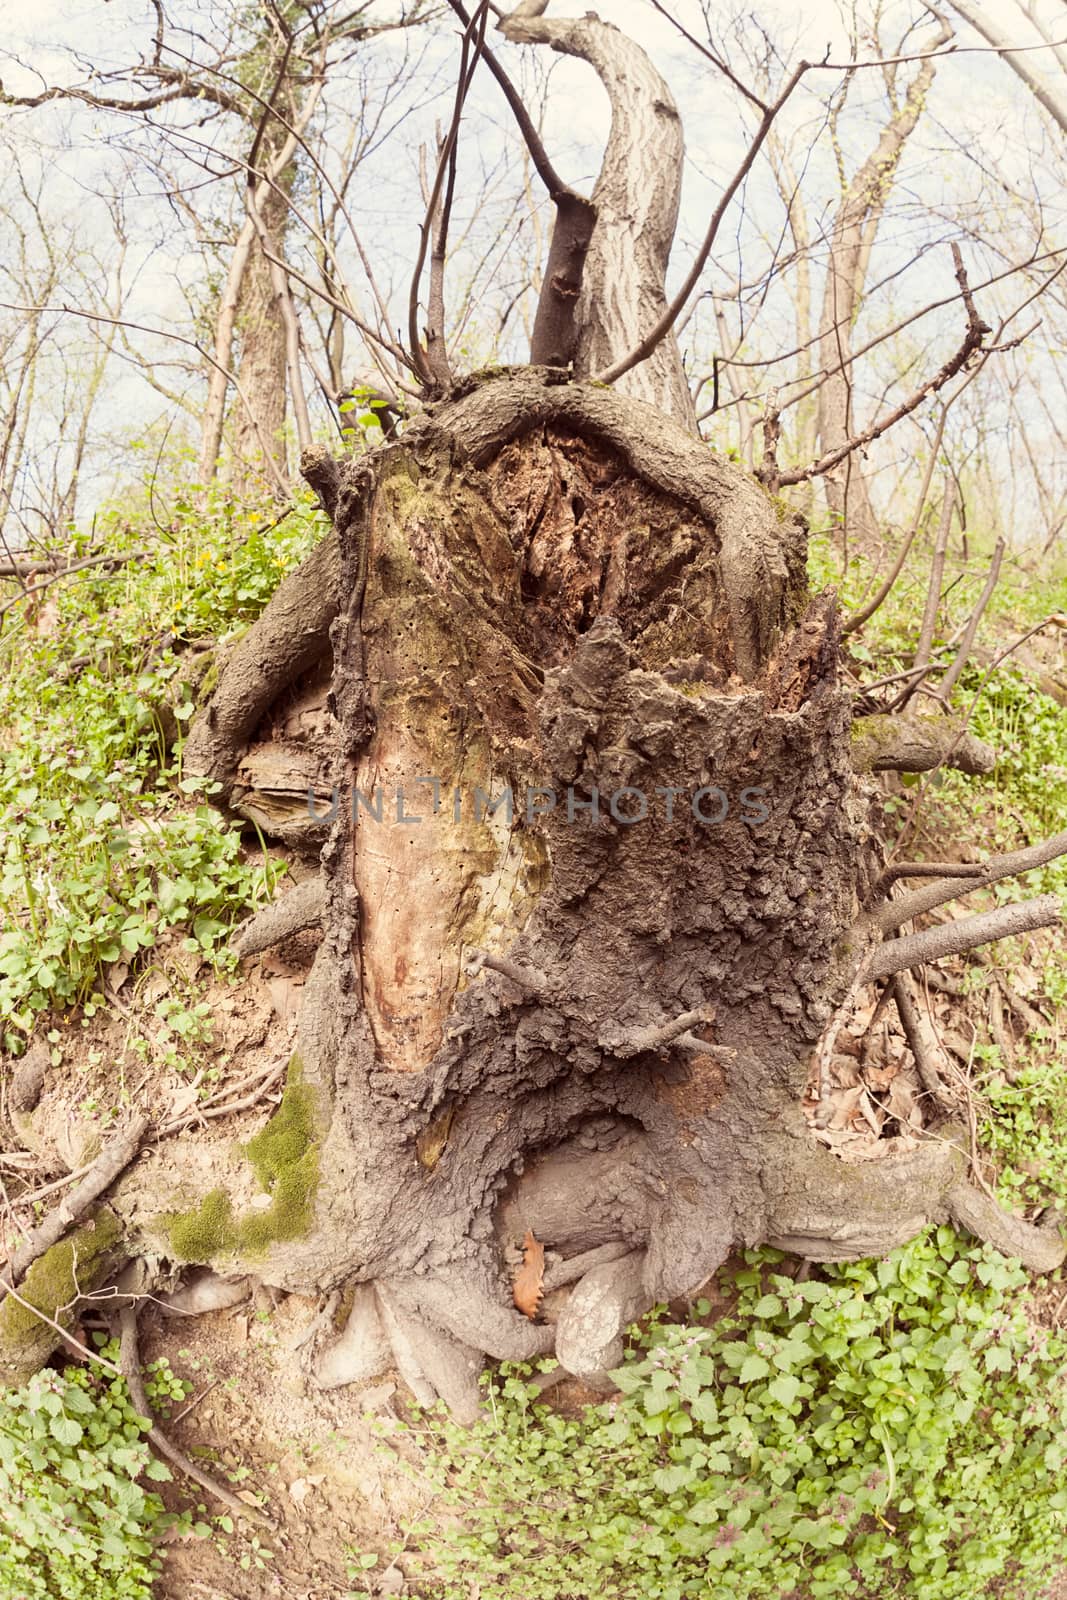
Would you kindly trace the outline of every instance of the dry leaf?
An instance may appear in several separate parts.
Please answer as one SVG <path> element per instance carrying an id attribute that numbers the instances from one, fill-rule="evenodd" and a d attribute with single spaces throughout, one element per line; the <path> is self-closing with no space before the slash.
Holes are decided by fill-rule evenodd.
<path id="1" fill-rule="evenodd" d="M 876 1106 L 867 1091 L 862 1089 L 859 1100 L 858 1108 L 876 1138 L 880 1136 L 884 1120 L 884 1116 L 880 1108 Z"/>
<path id="2" fill-rule="evenodd" d="M 543 1292 L 545 1251 L 544 1245 L 538 1242 L 531 1231 L 527 1231 L 523 1240 L 523 1264 L 516 1277 L 514 1285 L 514 1303 L 521 1312 L 532 1320 L 537 1317 Z"/>
<path id="3" fill-rule="evenodd" d="M 884 1104 L 888 1113 L 904 1126 L 909 1124 L 916 1106 L 916 1098 L 913 1088 L 906 1078 L 899 1077 L 892 1083 Z"/>

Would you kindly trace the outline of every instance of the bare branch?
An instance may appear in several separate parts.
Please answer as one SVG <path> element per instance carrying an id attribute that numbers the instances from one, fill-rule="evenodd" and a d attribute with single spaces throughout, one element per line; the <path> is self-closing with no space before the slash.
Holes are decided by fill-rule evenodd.
<path id="1" fill-rule="evenodd" d="M 827 453 L 805 468 L 791 470 L 781 474 L 779 480 L 783 487 L 799 483 L 828 472 L 853 452 L 873 442 L 917 408 L 924 399 L 936 393 L 960 371 L 974 354 L 981 349 L 983 338 L 992 330 L 977 316 L 957 245 L 952 245 L 953 252 L 957 265 L 957 277 L 968 316 L 968 327 L 961 345 L 934 375 L 868 428 Z"/>
<path id="2" fill-rule="evenodd" d="M 996 940 L 1059 924 L 1061 917 L 1059 896 L 1048 894 L 1031 901 L 1008 905 L 884 942 L 871 953 L 869 972 L 871 978 L 889 977 L 907 969 L 963 952 Z"/>
<path id="3" fill-rule="evenodd" d="M 890 932 L 907 922 L 943 904 L 1002 880 L 1035 870 L 1067 853 L 1067 831 L 1063 831 L 1036 845 L 1014 852 L 991 857 L 978 865 L 973 875 L 963 878 L 953 875 L 911 892 L 899 900 L 887 902 L 872 918 L 881 931 Z"/>
<path id="4" fill-rule="evenodd" d="M 488 0 L 482 0 L 463 34 L 460 63 L 451 124 L 440 147 L 437 168 L 427 203 L 426 215 L 420 231 L 420 241 L 409 294 L 408 327 L 410 354 L 416 371 L 430 389 L 444 389 L 452 379 L 446 352 L 443 328 L 427 327 L 427 348 L 422 345 L 418 328 L 418 299 L 422 273 L 446 176 L 450 170 L 465 102 L 475 66 L 483 44 L 488 15 Z M 442 253 L 447 235 L 447 217 L 443 215 L 441 237 Z M 472 36 L 474 40 L 473 60 L 471 56 Z"/>
<path id="5" fill-rule="evenodd" d="M 981 620 L 996 587 L 1006 546 L 1002 537 L 997 539 L 985 585 L 968 621 L 953 662 L 938 688 L 939 695 L 947 702 L 953 688 L 965 666 Z"/>
<path id="6" fill-rule="evenodd" d="M 738 169 L 724 191 L 713 213 L 703 242 L 680 289 L 656 323 L 631 351 L 596 375 L 596 382 L 611 383 L 649 357 L 670 331 L 684 308 L 704 269 L 728 206 L 750 169 L 775 119 L 811 65 L 801 60 L 776 100 L 765 110 L 752 141 Z"/>
<path id="7" fill-rule="evenodd" d="M 887 575 L 870 600 L 854 612 L 842 625 L 842 639 L 858 630 L 875 614 L 895 586 L 923 521 L 923 515 L 943 437 L 950 401 L 942 406 L 910 529 L 902 542 L 896 558 Z"/>

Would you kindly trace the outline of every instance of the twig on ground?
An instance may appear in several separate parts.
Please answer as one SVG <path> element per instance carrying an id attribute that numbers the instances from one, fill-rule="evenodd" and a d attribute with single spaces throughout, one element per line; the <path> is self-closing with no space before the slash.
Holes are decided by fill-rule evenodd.
<path id="1" fill-rule="evenodd" d="M 147 1435 L 156 1450 L 187 1476 L 236 1515 L 262 1526 L 273 1526 L 271 1519 L 257 1507 L 250 1506 L 198 1466 L 162 1432 L 154 1421 Z M 148 1420 L 153 1420 L 141 1377 L 137 1330 L 137 1308 L 135 1304 L 120 1312 L 120 1359 L 121 1375 L 125 1378 L 135 1409 Z"/>

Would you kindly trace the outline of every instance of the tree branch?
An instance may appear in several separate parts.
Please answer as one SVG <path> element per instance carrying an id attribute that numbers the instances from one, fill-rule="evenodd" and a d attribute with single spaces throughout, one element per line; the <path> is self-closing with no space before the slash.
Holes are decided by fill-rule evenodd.
<path id="1" fill-rule="evenodd" d="M 1061 919 L 1059 896 L 1049 894 L 1031 901 L 1010 905 L 928 929 L 918 933 L 886 941 L 871 952 L 868 973 L 872 979 L 889 977 L 915 966 L 958 954 L 1001 938 L 1015 936 L 1043 927 L 1057 925 Z"/>
<path id="2" fill-rule="evenodd" d="M 936 393 L 960 371 L 974 354 L 981 349 L 983 339 L 991 330 L 977 315 L 958 246 L 953 243 L 952 248 L 957 277 L 968 318 L 968 326 L 964 339 L 955 354 L 930 378 L 867 429 L 845 441 L 842 445 L 828 452 L 805 468 L 791 470 L 780 474 L 778 481 L 781 487 L 790 486 L 827 473 L 853 452 L 873 442 L 918 407 L 925 398 Z"/>
<path id="3" fill-rule="evenodd" d="M 887 902 L 873 917 L 874 924 L 884 933 L 891 932 L 905 923 L 941 905 L 997 882 L 1035 870 L 1067 853 L 1067 829 L 1034 846 L 1014 852 L 992 857 L 976 865 L 966 877 L 952 875 L 910 892 L 901 899 Z"/>
<path id="4" fill-rule="evenodd" d="M 985 585 L 969 618 L 955 657 L 948 671 L 938 686 L 938 694 L 947 704 L 953 688 L 965 666 L 981 620 L 996 587 L 1006 546 L 1003 538 L 997 539 Z"/>
<path id="5" fill-rule="evenodd" d="M 778 98 L 766 109 L 747 152 L 713 212 L 704 240 L 679 291 L 655 324 L 630 352 L 597 374 L 595 382 L 611 383 L 648 358 L 673 327 L 703 271 L 727 209 L 734 195 L 749 171 L 775 119 L 810 66 L 808 62 L 800 61 Z"/>

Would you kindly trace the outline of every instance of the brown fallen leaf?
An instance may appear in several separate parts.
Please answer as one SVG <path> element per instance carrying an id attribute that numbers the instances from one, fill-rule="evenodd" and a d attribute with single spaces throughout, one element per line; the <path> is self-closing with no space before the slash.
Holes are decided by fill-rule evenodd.
<path id="1" fill-rule="evenodd" d="M 543 1292 L 545 1252 L 544 1245 L 537 1241 L 531 1230 L 527 1230 L 523 1240 L 523 1264 L 515 1279 L 513 1296 L 516 1307 L 531 1320 L 535 1319 L 538 1313 Z"/>

